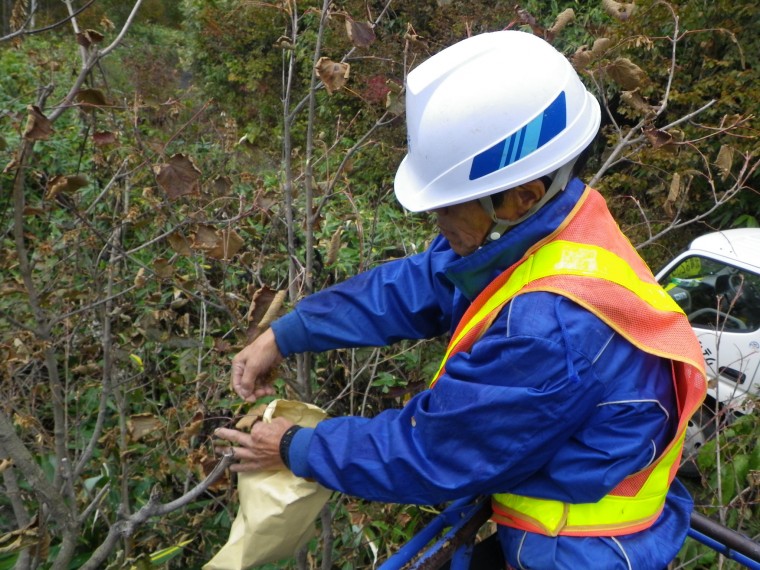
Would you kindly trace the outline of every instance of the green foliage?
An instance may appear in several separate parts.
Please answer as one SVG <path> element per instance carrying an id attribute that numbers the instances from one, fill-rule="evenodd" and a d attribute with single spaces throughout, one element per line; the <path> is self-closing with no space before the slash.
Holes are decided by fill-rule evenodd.
<path id="1" fill-rule="evenodd" d="M 649 105 L 657 105 L 667 93 L 669 97 L 666 110 L 647 126 L 648 133 L 607 172 L 601 184 L 624 228 L 635 243 L 670 225 L 675 218 L 686 219 L 713 210 L 704 220 L 711 229 L 752 224 L 760 204 L 757 193 L 751 190 L 758 176 L 744 171 L 757 154 L 757 117 L 752 114 L 753 104 L 747 99 L 757 87 L 757 38 L 753 30 L 758 22 L 758 14 L 746 4 L 705 3 L 693 1 L 671 5 L 655 2 L 640 2 L 631 20 L 610 22 L 598 35 L 610 38 L 614 46 L 609 57 L 626 56 L 642 68 L 647 79 L 637 86 L 637 91 Z M 612 82 L 603 85 L 612 123 L 604 129 L 608 146 L 614 147 L 626 130 L 618 130 L 643 118 L 642 111 L 625 103 L 622 90 Z M 697 234 L 709 229 L 696 225 L 676 236 L 677 247 L 681 247 Z M 736 197 L 715 210 L 716 200 L 726 192 L 744 186 Z M 653 266 L 662 260 L 660 250 L 645 250 L 644 254 Z M 680 117 L 690 115 L 712 101 L 713 103 L 692 120 L 678 122 Z M 672 38 L 677 23 L 678 38 L 674 48 Z M 674 53 L 677 63 L 672 73 L 670 61 Z M 665 131 L 658 130 L 667 125 L 675 125 Z M 600 69 L 609 60 L 600 61 Z M 731 137 L 720 136 L 731 131 Z"/>
<path id="2" fill-rule="evenodd" d="M 699 481 L 686 481 L 694 497 L 696 507 L 698 511 L 750 537 L 757 536 L 760 530 L 757 514 L 757 504 L 760 499 L 757 482 L 760 471 L 760 449 L 757 445 L 757 435 L 760 431 L 760 417 L 755 413 L 732 418 L 726 417 L 726 426 L 700 448 L 697 461 L 701 476 Z M 692 569 L 706 569 L 715 567 L 717 554 L 707 547 L 693 541 L 687 541 L 679 554 L 680 567 Z M 731 561 L 725 561 L 724 568 L 740 568 L 743 566 Z"/>

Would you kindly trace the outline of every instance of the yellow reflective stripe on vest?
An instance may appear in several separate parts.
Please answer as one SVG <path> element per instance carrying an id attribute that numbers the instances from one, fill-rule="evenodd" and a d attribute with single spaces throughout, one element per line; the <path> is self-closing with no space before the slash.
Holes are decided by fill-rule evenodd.
<path id="1" fill-rule="evenodd" d="M 655 309 L 662 311 L 682 313 L 681 309 L 668 293 L 657 284 L 642 281 L 623 259 L 611 252 L 600 247 L 561 240 L 556 240 L 543 246 L 519 265 L 504 285 L 485 303 L 450 343 L 434 379 L 438 377 L 452 351 L 465 335 L 492 312 L 498 309 L 529 283 L 542 278 L 561 275 L 573 275 L 597 278 L 612 282 L 629 290 Z"/>
<path id="2" fill-rule="evenodd" d="M 559 240 L 550 243 L 535 252 L 530 281 L 550 276 L 569 275 L 588 276 L 607 280 L 628 289 L 652 307 L 660 311 L 683 312 L 670 295 L 657 284 L 641 281 L 632 268 L 620 257 L 600 247 Z"/>
<path id="3" fill-rule="evenodd" d="M 657 464 L 635 497 L 630 497 L 615 495 L 607 495 L 595 503 L 572 504 L 559 501 L 508 494 L 497 494 L 492 497 L 505 512 L 519 519 L 528 521 L 545 531 L 547 536 L 556 536 L 560 534 L 582 534 L 589 531 L 620 529 L 647 522 L 659 515 L 664 504 L 669 486 L 669 477 L 671 469 L 680 456 L 681 447 L 685 436 L 685 431 L 669 447 L 668 451 Z"/>
<path id="4" fill-rule="evenodd" d="M 574 504 L 510 494 L 494 494 L 494 520 L 503 524 L 542 531 L 549 536 L 566 535 L 592 535 L 600 533 L 633 532 L 652 523 L 662 510 L 669 486 L 671 472 L 680 457 L 685 432 L 682 428 L 654 466 L 635 496 L 608 494 L 596 503 Z M 487 326 L 502 307 L 528 284 L 543 278 L 572 275 L 606 280 L 630 291 L 657 311 L 683 313 L 677 304 L 657 283 L 642 281 L 631 267 L 622 258 L 601 247 L 561 240 L 547 243 L 515 267 L 505 283 L 463 324 L 451 341 L 433 383 L 437 379 L 452 353 L 464 338 L 476 327 L 483 325 Z"/>

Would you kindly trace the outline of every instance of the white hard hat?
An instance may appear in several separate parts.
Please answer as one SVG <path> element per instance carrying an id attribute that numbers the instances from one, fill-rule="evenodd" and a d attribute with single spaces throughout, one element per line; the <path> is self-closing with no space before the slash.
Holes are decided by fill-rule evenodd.
<path id="1" fill-rule="evenodd" d="M 437 53 L 409 73 L 406 86 L 406 113 L 408 140 L 408 153 L 398 168 L 395 179 L 395 191 L 400 204 L 412 211 L 428 210 L 484 197 L 551 174 L 574 159 L 591 143 L 599 128 L 600 110 L 598 102 L 586 89 L 568 60 L 552 46 L 539 37 L 519 31 L 501 31 L 473 36 Z"/>

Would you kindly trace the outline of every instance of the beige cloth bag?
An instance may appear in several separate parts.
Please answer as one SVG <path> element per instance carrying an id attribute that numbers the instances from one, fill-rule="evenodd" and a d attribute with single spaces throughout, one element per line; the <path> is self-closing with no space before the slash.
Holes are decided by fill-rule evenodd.
<path id="1" fill-rule="evenodd" d="M 241 570 L 291 557 L 313 536 L 315 519 L 329 498 L 331 491 L 314 482 L 296 476 L 288 470 L 240 473 L 238 479 L 239 506 L 237 515 L 231 526 L 229 539 L 219 552 L 204 566 L 202 570 Z M 327 415 L 318 407 L 300 402 L 280 399 L 272 401 L 267 407 L 261 421 L 269 422 L 276 417 L 283 417 L 301 426 L 313 427 Z M 237 424 L 238 429 L 251 426 L 253 422 L 247 417 Z"/>

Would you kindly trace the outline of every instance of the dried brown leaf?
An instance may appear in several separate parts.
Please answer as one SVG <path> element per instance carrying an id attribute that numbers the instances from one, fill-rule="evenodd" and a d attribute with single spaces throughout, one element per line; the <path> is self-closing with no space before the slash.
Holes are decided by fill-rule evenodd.
<path id="1" fill-rule="evenodd" d="M 228 341 L 224 339 L 214 337 L 213 348 L 216 352 L 223 354 L 230 352 L 233 348 L 232 344 Z"/>
<path id="2" fill-rule="evenodd" d="M 558 15 L 554 23 L 547 31 L 547 37 L 553 38 L 558 34 L 569 24 L 575 20 L 575 11 L 571 8 L 567 8 Z"/>
<path id="3" fill-rule="evenodd" d="M 17 156 L 14 155 L 7 165 L 6 165 L 1 173 L 6 174 L 17 168 L 19 163 L 18 162 Z"/>
<path id="4" fill-rule="evenodd" d="M 585 68 L 594 61 L 599 59 L 609 48 L 612 42 L 607 38 L 597 38 L 590 49 L 585 45 L 579 47 L 574 54 L 570 57 L 571 61 L 576 69 L 581 70 Z"/>
<path id="5" fill-rule="evenodd" d="M 606 37 L 602 37 L 595 40 L 592 46 L 591 52 L 597 57 L 602 55 L 609 49 L 612 44 L 612 40 Z"/>
<path id="6" fill-rule="evenodd" d="M 586 45 L 581 45 L 571 57 L 570 55 L 570 60 L 575 69 L 579 71 L 584 69 L 594 60 L 593 56 L 591 52 Z"/>
<path id="7" fill-rule="evenodd" d="M 604 9 L 609 15 L 622 21 L 626 21 L 632 16 L 636 9 L 635 3 L 625 3 L 617 2 L 614 0 L 603 0 L 602 3 Z"/>
<path id="8" fill-rule="evenodd" d="M 364 22 L 358 22 L 347 16 L 345 19 L 345 23 L 347 34 L 354 46 L 359 47 L 368 47 L 375 41 L 376 37 L 373 27 L 370 23 Z"/>
<path id="9" fill-rule="evenodd" d="M 146 282 L 145 272 L 145 268 L 140 267 L 138 270 L 133 282 L 134 286 L 138 288 L 142 288 Z"/>
<path id="10" fill-rule="evenodd" d="M 175 200 L 181 196 L 199 193 L 201 172 L 195 165 L 192 159 L 184 154 L 180 153 L 172 156 L 168 162 L 153 167 L 157 183 L 161 189 L 165 192 L 170 200 Z"/>
<path id="11" fill-rule="evenodd" d="M 98 374 L 101 370 L 99 364 L 92 362 L 82 364 L 78 365 L 72 368 L 71 371 L 76 374 L 87 375 L 91 375 Z"/>
<path id="12" fill-rule="evenodd" d="M 341 89 L 346 83 L 349 77 L 350 71 L 350 65 L 347 63 L 335 62 L 326 57 L 321 57 L 316 64 L 315 69 L 317 75 L 324 84 L 328 93 L 331 94 Z"/>
<path id="13" fill-rule="evenodd" d="M 190 449 L 190 440 L 195 437 L 201 434 L 203 426 L 205 420 L 205 416 L 203 412 L 199 410 L 194 415 L 186 426 L 182 430 L 179 440 L 179 444 L 186 449 Z"/>
<path id="14" fill-rule="evenodd" d="M 533 34 L 540 36 L 545 36 L 545 29 L 540 25 L 535 17 L 531 13 L 524 9 L 518 9 L 517 13 L 519 22 L 522 24 L 527 25 L 531 28 Z"/>
<path id="15" fill-rule="evenodd" d="M 156 258 L 153 262 L 152 268 L 157 277 L 164 279 L 172 278 L 174 272 L 174 268 L 171 264 L 168 259 L 164 258 Z"/>
<path id="16" fill-rule="evenodd" d="M 637 65 L 627 58 L 620 57 L 616 59 L 604 68 L 604 72 L 625 91 L 633 91 L 647 83 L 648 78 L 645 72 Z"/>
<path id="17" fill-rule="evenodd" d="M 326 258 L 326 266 L 330 266 L 336 263 L 341 245 L 342 228 L 338 228 L 333 234 L 331 238 L 329 247 Z"/>
<path id="18" fill-rule="evenodd" d="M 673 142 L 673 138 L 671 134 L 665 131 L 653 128 L 649 128 L 642 131 L 654 149 L 660 148 Z"/>
<path id="19" fill-rule="evenodd" d="M 34 105 L 27 106 L 28 115 L 27 122 L 23 133 L 23 137 L 28 140 L 38 141 L 41 140 L 47 140 L 53 132 L 52 123 L 42 112 L 38 106 Z"/>
<path id="20" fill-rule="evenodd" d="M 224 229 L 218 230 L 212 226 L 202 225 L 198 225 L 195 230 L 192 241 L 190 245 L 192 249 L 203 251 L 207 255 L 215 259 L 229 259 L 235 255 L 242 247 L 244 243 L 243 239 L 233 230 L 229 229 Z"/>
<path id="21" fill-rule="evenodd" d="M 385 106 L 388 111 L 394 115 L 399 116 L 403 114 L 405 110 L 405 99 L 401 92 L 394 90 L 391 86 L 396 84 L 389 81 L 388 84 L 391 89 L 387 92 L 386 97 Z"/>
<path id="22" fill-rule="evenodd" d="M 250 430 L 254 424 L 262 418 L 267 408 L 267 404 L 259 404 L 248 410 L 245 415 L 240 418 L 235 424 L 235 428 L 239 430 Z"/>
<path id="23" fill-rule="evenodd" d="M 267 287 L 263 287 L 254 292 L 247 316 L 247 320 L 255 324 L 263 330 L 268 327 L 282 307 L 286 298 L 287 290 L 275 291 Z"/>
<path id="24" fill-rule="evenodd" d="M 101 132 L 95 132 L 93 135 L 93 143 L 97 146 L 104 146 L 114 144 L 117 142 L 117 138 L 116 133 L 108 131 L 103 131 Z"/>
<path id="25" fill-rule="evenodd" d="M 36 545 L 39 541 L 40 537 L 40 530 L 35 519 L 34 523 L 22 528 L 0 535 L 0 554 L 8 554 L 20 551 Z"/>
<path id="26" fill-rule="evenodd" d="M 103 41 L 104 37 L 100 32 L 91 29 L 87 29 L 76 34 L 76 40 L 78 44 L 88 49 L 91 45 L 97 44 Z"/>
<path id="27" fill-rule="evenodd" d="M 133 441 L 137 441 L 147 436 L 154 434 L 159 431 L 162 426 L 161 421 L 152 414 L 147 413 L 132 415 L 127 421 L 127 427 L 130 438 Z"/>
<path id="28" fill-rule="evenodd" d="M 86 176 L 82 174 L 76 174 L 78 175 L 66 176 L 59 175 L 53 177 L 49 180 L 46 188 L 45 197 L 46 200 L 51 200 L 55 199 L 57 195 L 63 192 L 66 193 L 71 193 L 90 184 Z"/>
<path id="29" fill-rule="evenodd" d="M 287 297 L 287 290 L 275 291 L 265 286 L 252 293 L 250 306 L 246 315 L 246 320 L 250 323 L 247 341 L 250 343 L 261 334 L 278 315 Z"/>
<path id="30" fill-rule="evenodd" d="M 407 25 L 407 30 L 405 33 L 403 38 L 411 48 L 415 48 L 424 51 L 428 51 L 428 45 L 427 40 L 417 34 L 409 22 Z"/>
<path id="31" fill-rule="evenodd" d="M 671 219 L 675 218 L 678 212 L 677 203 L 683 203 L 690 187 L 694 175 L 688 172 L 683 175 L 679 173 L 674 173 L 671 182 L 668 196 L 663 206 L 666 213 Z"/>
<path id="32" fill-rule="evenodd" d="M 232 182 L 230 178 L 226 176 L 218 176 L 211 182 L 211 187 L 212 193 L 216 196 L 228 196 L 232 187 Z"/>
<path id="33" fill-rule="evenodd" d="M 102 16 L 99 22 L 100 26 L 107 30 L 112 31 L 115 29 L 115 24 L 109 19 L 105 16 Z"/>
<path id="34" fill-rule="evenodd" d="M 655 112 L 655 107 L 646 102 L 637 89 L 633 91 L 623 91 L 621 94 L 621 100 L 634 110 L 645 116 Z"/>
<path id="35" fill-rule="evenodd" d="M 716 164 L 721 172 L 721 179 L 725 181 L 730 173 L 732 167 L 735 150 L 731 145 L 722 145 L 716 159 Z"/>
<path id="36" fill-rule="evenodd" d="M 191 256 L 193 253 L 189 242 L 185 236 L 177 232 L 167 235 L 167 240 L 171 248 L 177 253 L 184 256 Z"/>
<path id="37" fill-rule="evenodd" d="M 663 206 L 665 212 L 671 219 L 675 218 L 676 213 L 675 209 L 675 205 L 680 195 L 682 187 L 681 182 L 681 177 L 679 173 L 674 173 L 671 182 L 668 196 Z"/>
<path id="38" fill-rule="evenodd" d="M 291 38 L 287 36 L 280 36 L 272 46 L 277 49 L 287 50 L 291 50 L 295 49 L 295 45 L 293 43 Z"/>
<path id="39" fill-rule="evenodd" d="M 202 448 L 198 450 L 191 450 L 188 455 L 188 463 L 198 473 L 199 479 L 205 479 L 213 470 L 219 462 L 219 458 L 210 454 Z M 209 487 L 210 490 L 219 492 L 227 489 L 230 484 L 228 473 L 225 472 L 213 483 Z M 196 524 L 201 525 L 200 519 Z"/>
<path id="40" fill-rule="evenodd" d="M 109 104 L 103 92 L 98 89 L 81 89 L 76 93 L 75 98 L 82 108 L 96 108 L 108 106 Z"/>

